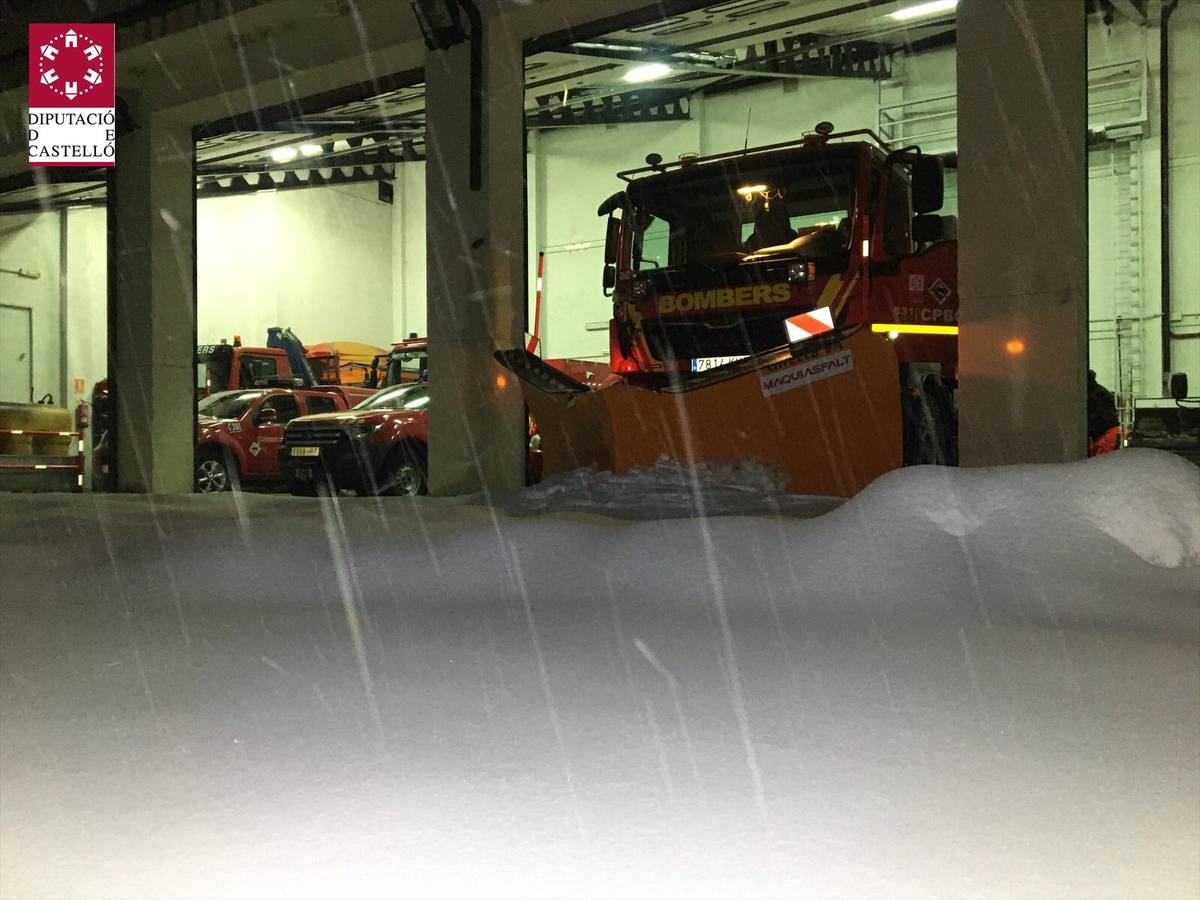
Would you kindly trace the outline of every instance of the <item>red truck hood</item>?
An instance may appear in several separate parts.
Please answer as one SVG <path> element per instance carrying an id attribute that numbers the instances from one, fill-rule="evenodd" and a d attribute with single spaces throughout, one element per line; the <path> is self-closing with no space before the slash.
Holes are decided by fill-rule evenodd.
<path id="1" fill-rule="evenodd" d="M 222 425 L 238 421 L 238 419 L 220 418 L 204 415 L 198 415 L 197 419 L 199 435 L 203 438 L 220 429 Z"/>
<path id="2" fill-rule="evenodd" d="M 428 414 L 423 410 L 364 409 L 314 414 L 297 418 L 291 421 L 306 424 L 351 425 L 374 426 L 395 420 L 408 421 L 416 421 Z"/>

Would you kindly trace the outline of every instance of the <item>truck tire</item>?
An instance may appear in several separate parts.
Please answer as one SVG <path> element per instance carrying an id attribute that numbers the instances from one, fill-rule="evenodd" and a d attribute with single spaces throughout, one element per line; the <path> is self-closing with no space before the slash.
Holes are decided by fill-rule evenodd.
<path id="1" fill-rule="evenodd" d="M 237 464 L 232 455 L 223 449 L 205 448 L 200 451 L 197 458 L 196 473 L 196 492 L 201 493 L 214 493 L 240 489 L 240 482 Z"/>
<path id="2" fill-rule="evenodd" d="M 904 465 L 957 465 L 957 419 L 952 386 L 940 375 L 940 367 L 932 364 L 909 363 L 901 365 L 901 376 Z"/>
<path id="3" fill-rule="evenodd" d="M 428 494 L 428 484 L 427 451 L 424 445 L 416 442 L 407 442 L 402 444 L 391 454 L 378 486 L 378 494 L 390 496 L 415 496 Z"/>

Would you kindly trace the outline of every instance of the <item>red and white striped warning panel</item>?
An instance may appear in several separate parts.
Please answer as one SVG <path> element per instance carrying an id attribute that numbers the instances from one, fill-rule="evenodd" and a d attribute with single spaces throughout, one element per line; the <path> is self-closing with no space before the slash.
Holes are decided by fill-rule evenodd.
<path id="1" fill-rule="evenodd" d="M 828 307 L 822 307 L 806 313 L 801 313 L 790 317 L 785 320 L 785 324 L 789 343 L 796 343 L 833 330 L 833 317 L 832 310 Z"/>

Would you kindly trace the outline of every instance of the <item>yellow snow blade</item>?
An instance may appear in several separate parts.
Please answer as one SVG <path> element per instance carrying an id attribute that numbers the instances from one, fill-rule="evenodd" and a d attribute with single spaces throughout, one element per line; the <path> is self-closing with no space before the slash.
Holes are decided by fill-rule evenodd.
<path id="1" fill-rule="evenodd" d="M 779 467 L 789 475 L 788 493 L 850 497 L 880 475 L 902 465 L 900 393 L 896 355 L 886 337 L 863 328 L 848 336 L 838 336 L 798 359 L 785 350 L 685 378 L 680 385 L 664 390 L 652 390 L 623 382 L 595 390 L 575 389 L 560 381 L 512 366 L 521 379 L 527 403 L 541 434 L 545 475 L 591 466 L 620 473 L 639 466 L 652 466 L 662 456 L 692 464 L 701 460 L 732 462 L 748 459 Z"/>

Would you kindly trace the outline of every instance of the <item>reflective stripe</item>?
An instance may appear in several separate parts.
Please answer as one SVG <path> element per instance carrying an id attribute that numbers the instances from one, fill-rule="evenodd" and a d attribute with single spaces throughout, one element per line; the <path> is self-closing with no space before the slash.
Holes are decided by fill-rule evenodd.
<path id="1" fill-rule="evenodd" d="M 958 326 L 932 325 L 906 324 L 897 323 L 887 324 L 873 323 L 871 327 L 872 331 L 878 333 L 894 332 L 898 334 L 906 333 L 919 334 L 950 335 L 956 335 L 960 332 Z"/>

